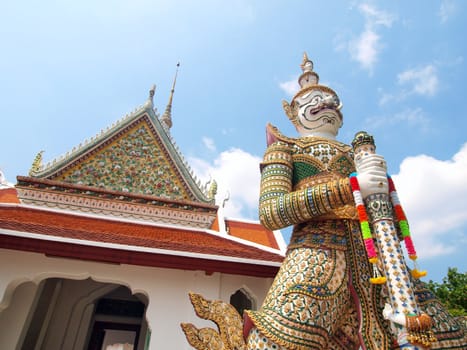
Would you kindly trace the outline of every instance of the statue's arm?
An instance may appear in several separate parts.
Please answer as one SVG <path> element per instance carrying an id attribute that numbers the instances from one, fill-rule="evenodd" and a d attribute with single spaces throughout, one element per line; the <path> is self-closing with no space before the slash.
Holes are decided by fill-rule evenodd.
<path id="1" fill-rule="evenodd" d="M 295 224 L 307 221 L 312 218 L 325 214 L 334 209 L 353 203 L 353 198 L 350 184 L 347 178 L 332 181 L 294 191 L 292 182 L 293 174 L 292 156 L 290 146 L 284 143 L 277 142 L 268 147 L 261 168 L 261 185 L 259 205 L 259 217 L 262 224 L 271 230 L 283 228 Z"/>

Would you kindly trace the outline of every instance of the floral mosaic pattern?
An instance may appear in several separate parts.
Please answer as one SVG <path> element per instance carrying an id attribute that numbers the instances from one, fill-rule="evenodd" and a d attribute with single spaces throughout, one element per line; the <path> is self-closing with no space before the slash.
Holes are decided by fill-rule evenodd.
<path id="1" fill-rule="evenodd" d="M 118 191 L 156 196 L 171 199 L 191 199 L 174 170 L 174 166 L 161 149 L 151 132 L 147 124 L 143 122 L 135 126 L 118 139 L 106 146 L 97 153 L 76 165 L 60 176 L 56 180 L 82 185 L 98 187 Z"/>

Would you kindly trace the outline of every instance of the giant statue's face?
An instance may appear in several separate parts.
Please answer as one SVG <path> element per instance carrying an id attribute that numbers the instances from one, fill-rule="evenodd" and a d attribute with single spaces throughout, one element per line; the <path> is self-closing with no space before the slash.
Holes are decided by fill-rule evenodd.
<path id="1" fill-rule="evenodd" d="M 339 109 L 341 107 L 339 99 L 337 95 L 314 89 L 307 92 L 300 96 L 297 96 L 294 101 L 298 105 L 297 112 L 296 127 L 301 136 L 312 136 L 315 134 L 331 134 L 332 136 L 336 136 L 339 128 L 342 126 L 342 121 Z"/>

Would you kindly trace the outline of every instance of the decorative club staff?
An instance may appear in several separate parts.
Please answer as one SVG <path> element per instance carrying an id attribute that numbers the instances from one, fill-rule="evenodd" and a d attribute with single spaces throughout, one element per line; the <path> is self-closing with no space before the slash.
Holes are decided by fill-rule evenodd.
<path id="1" fill-rule="evenodd" d="M 392 179 L 388 176 L 389 193 L 379 193 L 371 194 L 363 199 L 360 190 L 356 172 L 350 175 L 350 181 L 359 218 L 364 242 L 369 260 L 373 267 L 373 276 L 369 281 L 374 284 L 386 284 L 390 300 L 383 312 L 384 318 L 391 320 L 391 327 L 401 348 L 408 349 L 429 349 L 436 340 L 431 330 L 432 321 L 429 315 L 419 314 L 408 271 L 400 243 L 399 232 L 404 242 L 410 259 L 414 261 L 415 267 L 411 272 L 413 278 L 419 278 L 426 275 L 426 271 L 419 271 L 416 264 L 417 255 L 410 234 L 408 223 L 398 198 L 396 190 Z M 368 156 L 375 153 L 374 137 L 363 131 L 356 134 L 352 143 L 356 163 Z"/>

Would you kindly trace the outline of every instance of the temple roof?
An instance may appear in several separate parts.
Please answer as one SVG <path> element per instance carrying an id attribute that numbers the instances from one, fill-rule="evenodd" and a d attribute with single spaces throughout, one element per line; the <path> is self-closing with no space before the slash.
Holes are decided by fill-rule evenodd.
<path id="1" fill-rule="evenodd" d="M 234 237 L 224 236 L 205 230 L 169 227 L 93 217 L 25 207 L 21 205 L 1 205 L 0 210 L 0 248 L 37 252 L 62 257 L 150 266 L 156 266 L 189 269 L 203 269 L 210 272 L 221 272 L 251 275 L 274 276 L 283 258 L 282 253 L 278 250 L 251 243 Z"/>

